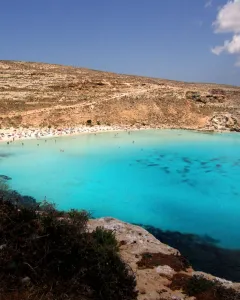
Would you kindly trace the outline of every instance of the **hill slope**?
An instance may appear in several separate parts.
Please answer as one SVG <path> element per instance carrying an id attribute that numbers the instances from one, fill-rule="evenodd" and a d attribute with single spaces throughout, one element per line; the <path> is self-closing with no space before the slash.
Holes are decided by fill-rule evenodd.
<path id="1" fill-rule="evenodd" d="M 201 129 L 239 130 L 240 118 L 240 87 L 211 84 L 202 84 L 188 83 L 135 76 L 122 75 L 80 68 L 49 64 L 11 61 L 0 61 L 0 124 L 2 128 L 10 126 L 16 127 L 21 126 L 71 126 L 85 124 L 87 120 L 91 119 L 94 125 L 98 122 L 102 124 L 146 125 L 162 127 L 167 127 Z"/>

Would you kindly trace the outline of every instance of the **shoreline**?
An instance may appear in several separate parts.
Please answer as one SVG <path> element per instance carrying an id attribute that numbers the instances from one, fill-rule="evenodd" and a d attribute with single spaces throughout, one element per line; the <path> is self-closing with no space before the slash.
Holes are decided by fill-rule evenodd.
<path id="1" fill-rule="evenodd" d="M 140 127 L 134 127 L 126 125 L 124 126 L 115 125 L 111 126 L 103 125 L 90 126 L 86 126 L 82 125 L 82 126 L 71 127 L 57 128 L 21 128 L 17 129 L 13 128 L 7 129 L 0 129 L 0 142 L 11 142 L 25 140 L 31 140 L 35 139 L 37 140 L 41 139 L 54 138 L 77 135 L 82 134 L 92 134 L 108 132 L 121 131 L 134 131 L 139 130 L 156 129 L 158 128 L 153 128 L 148 126 Z"/>
<path id="2" fill-rule="evenodd" d="M 17 128 L 0 129 L 0 142 L 11 142 L 25 140 L 56 138 L 61 137 L 68 136 L 72 136 L 82 134 L 92 134 L 108 132 L 123 131 L 128 131 L 149 130 L 154 129 L 165 130 L 169 129 L 176 130 L 188 130 L 200 132 L 211 133 L 229 133 L 232 131 L 222 130 L 217 130 L 202 128 L 184 128 L 165 126 L 142 126 L 120 125 L 114 125 L 110 126 L 106 125 L 98 125 L 92 126 L 83 125 L 74 127 L 52 128 Z"/>

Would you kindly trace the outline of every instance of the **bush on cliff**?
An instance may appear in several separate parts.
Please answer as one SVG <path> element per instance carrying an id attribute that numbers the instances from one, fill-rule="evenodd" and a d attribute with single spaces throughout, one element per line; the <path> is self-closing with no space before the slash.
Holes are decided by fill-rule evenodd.
<path id="1" fill-rule="evenodd" d="M 4 201 L 0 196 L 0 294 L 3 299 L 52 299 L 102 299 L 131 300 L 137 297 L 135 290 L 136 283 L 135 278 L 128 266 L 120 259 L 118 252 L 118 244 L 113 234 L 99 227 L 91 233 L 87 231 L 88 212 L 72 210 L 66 213 L 57 211 L 53 206 L 46 203 L 40 211 L 36 206 L 24 207 L 9 201 Z"/>

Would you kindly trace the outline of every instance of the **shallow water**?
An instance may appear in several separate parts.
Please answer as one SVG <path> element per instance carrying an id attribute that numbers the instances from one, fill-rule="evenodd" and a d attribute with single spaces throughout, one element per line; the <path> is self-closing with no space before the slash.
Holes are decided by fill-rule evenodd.
<path id="1" fill-rule="evenodd" d="M 10 184 L 12 188 L 24 194 L 35 197 L 38 201 L 45 199 L 55 202 L 59 209 L 80 208 L 90 210 L 94 217 L 111 216 L 130 222 L 152 225 L 161 229 L 208 236 L 219 241 L 218 245 L 228 248 L 240 248 L 240 233 L 239 229 L 240 209 L 240 134 L 207 134 L 187 131 L 169 130 L 147 130 L 132 132 L 118 132 L 91 134 L 60 138 L 46 140 L 35 140 L 20 142 L 0 144 L 0 173 L 12 177 Z"/>

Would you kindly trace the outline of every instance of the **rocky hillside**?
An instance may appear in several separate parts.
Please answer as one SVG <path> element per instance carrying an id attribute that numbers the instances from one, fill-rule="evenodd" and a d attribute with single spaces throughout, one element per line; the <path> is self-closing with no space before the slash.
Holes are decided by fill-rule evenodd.
<path id="1" fill-rule="evenodd" d="M 111 218 L 102 218 L 89 221 L 89 230 L 92 231 L 99 227 L 113 231 L 120 245 L 120 251 L 122 259 L 130 266 L 136 277 L 138 294 L 138 300 L 240 300 L 240 284 L 218 278 L 202 272 L 197 272 L 192 269 L 186 259 L 176 250 L 162 243 L 141 227 L 133 225 Z"/>
<path id="2" fill-rule="evenodd" d="M 148 125 L 162 127 L 220 130 L 233 130 L 238 131 L 240 127 L 240 87 L 211 84 L 197 84 L 142 77 L 122 75 L 80 68 L 38 63 L 7 61 L 0 61 L 0 124 L 2 128 L 24 126 L 40 127 L 53 126 L 58 127 L 85 124 L 88 120 L 92 120 L 92 124 L 117 124 L 141 126 Z"/>

